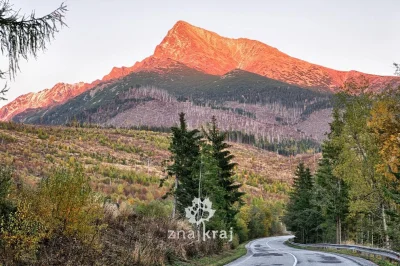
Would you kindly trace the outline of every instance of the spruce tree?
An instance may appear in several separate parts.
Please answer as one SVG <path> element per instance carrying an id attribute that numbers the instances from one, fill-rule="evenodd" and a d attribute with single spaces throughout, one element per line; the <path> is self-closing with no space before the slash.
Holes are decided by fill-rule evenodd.
<path id="1" fill-rule="evenodd" d="M 328 158 L 324 158 L 320 161 L 318 170 L 315 176 L 315 203 L 320 209 L 323 216 L 323 220 L 319 227 L 323 230 L 324 236 L 321 240 L 324 242 L 335 242 L 341 245 L 343 222 L 348 214 L 348 191 L 347 184 L 342 180 L 333 174 L 333 167 Z"/>
<path id="2" fill-rule="evenodd" d="M 225 142 L 226 138 L 226 134 L 221 132 L 218 128 L 215 116 L 212 116 L 211 123 L 207 129 L 203 129 L 204 136 L 211 146 L 211 156 L 216 160 L 219 170 L 217 174 L 218 185 L 225 191 L 224 200 L 222 204 L 223 211 L 225 212 L 225 224 L 229 227 L 234 225 L 235 216 L 239 210 L 239 205 L 243 203 L 241 197 L 245 194 L 239 191 L 240 186 L 242 185 L 234 181 L 234 169 L 237 164 L 232 162 L 234 155 L 227 149 L 232 146 Z"/>
<path id="3" fill-rule="evenodd" d="M 300 163 L 296 169 L 293 190 L 290 195 L 287 211 L 283 219 L 288 229 L 294 233 L 297 241 L 304 243 L 314 242 L 316 238 L 316 229 L 320 219 L 319 213 L 312 204 L 312 198 L 313 180 L 309 168 L 305 168 L 304 163 Z"/>
<path id="4" fill-rule="evenodd" d="M 200 146 L 201 137 L 198 130 L 188 130 L 184 112 L 179 114 L 179 126 L 173 127 L 171 128 L 172 134 L 172 140 L 169 149 L 171 153 L 171 157 L 170 160 L 174 163 L 167 168 L 168 176 L 175 176 L 175 185 L 173 193 L 175 198 L 174 210 L 173 217 L 176 211 L 184 215 L 184 209 L 189 206 L 191 206 L 193 198 L 198 196 L 198 179 L 197 175 L 199 166 Z"/>
<path id="5" fill-rule="evenodd" d="M 206 225 L 208 230 L 226 230 L 227 228 L 226 220 L 227 214 L 225 208 L 225 200 L 227 192 L 223 187 L 219 185 L 219 174 L 221 170 L 218 164 L 218 162 L 213 156 L 213 149 L 211 145 L 202 141 L 201 146 L 201 154 L 199 160 L 197 164 L 199 166 L 195 174 L 194 178 L 200 178 L 199 182 L 200 184 L 199 197 L 203 199 L 208 197 L 212 203 L 212 208 L 216 210 L 213 217 Z"/>
<path id="6" fill-rule="evenodd" d="M 324 235 L 323 241 L 335 242 L 341 245 L 343 222 L 348 214 L 348 205 L 349 201 L 348 194 L 348 187 L 343 179 L 334 174 L 334 168 L 338 163 L 338 158 L 343 147 L 343 145 L 339 138 L 341 136 L 344 124 L 341 118 L 338 107 L 333 110 L 333 120 L 330 126 L 331 130 L 328 135 L 328 139 L 324 142 L 322 153 L 323 157 L 319 164 L 319 167 L 315 176 L 315 204 L 318 205 L 323 215 L 323 221 L 320 226 L 324 230 Z M 335 236 L 333 237 L 332 231 L 335 231 Z"/>

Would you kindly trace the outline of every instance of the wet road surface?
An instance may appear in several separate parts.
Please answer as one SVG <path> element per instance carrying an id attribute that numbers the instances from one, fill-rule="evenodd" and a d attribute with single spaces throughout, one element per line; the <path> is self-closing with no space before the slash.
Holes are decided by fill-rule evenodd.
<path id="1" fill-rule="evenodd" d="M 248 254 L 229 264 L 227 266 L 285 266 L 326 266 L 330 265 L 353 266 L 357 266 L 369 264 L 371 262 L 361 260 L 357 258 L 353 258 L 349 256 L 343 257 L 335 254 L 299 249 L 289 247 L 283 243 L 294 236 L 280 236 L 278 237 L 272 237 L 260 239 L 250 242 L 247 246 Z"/>

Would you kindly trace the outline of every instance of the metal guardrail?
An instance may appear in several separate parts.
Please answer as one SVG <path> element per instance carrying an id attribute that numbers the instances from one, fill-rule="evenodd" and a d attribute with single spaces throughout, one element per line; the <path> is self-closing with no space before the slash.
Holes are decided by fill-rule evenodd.
<path id="1" fill-rule="evenodd" d="M 288 242 L 293 245 L 296 246 L 302 247 L 321 248 L 325 249 L 329 248 L 336 249 L 342 249 L 349 250 L 354 252 L 363 254 L 369 257 L 381 257 L 388 260 L 392 262 L 400 262 L 400 253 L 390 250 L 378 248 L 374 248 L 362 246 L 354 245 L 347 245 L 329 244 L 325 243 L 313 244 L 302 244 L 293 242 L 291 238 Z"/>

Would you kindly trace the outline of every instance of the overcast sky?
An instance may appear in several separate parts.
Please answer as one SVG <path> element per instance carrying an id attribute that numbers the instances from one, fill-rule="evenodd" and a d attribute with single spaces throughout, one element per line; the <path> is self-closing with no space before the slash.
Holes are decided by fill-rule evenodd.
<path id="1" fill-rule="evenodd" d="M 130 66 L 152 54 L 156 45 L 160 43 L 167 32 L 178 20 L 184 20 L 192 24 L 218 33 L 223 36 L 235 38 L 242 37 L 258 40 L 277 48 L 281 51 L 293 56 L 313 63 L 340 70 L 358 70 L 363 72 L 386 75 L 392 75 L 394 71 L 393 62 L 400 62 L 400 0 L 256 0 L 204 0 L 200 1 L 176 0 L 67 0 L 68 11 L 66 21 L 69 27 L 62 29 L 45 53 L 40 54 L 37 60 L 32 59 L 27 62 L 21 62 L 21 71 L 14 82 L 9 83 L 11 89 L 7 96 L 10 101 L 20 95 L 53 87 L 57 82 L 75 83 L 81 81 L 89 82 L 102 77 L 110 71 L 113 66 Z M 21 13 L 29 13 L 34 9 L 37 15 L 47 14 L 59 6 L 62 1 L 54 0 L 10 0 L 16 9 L 21 9 Z M 2 101 L 0 107 L 8 102 Z"/>

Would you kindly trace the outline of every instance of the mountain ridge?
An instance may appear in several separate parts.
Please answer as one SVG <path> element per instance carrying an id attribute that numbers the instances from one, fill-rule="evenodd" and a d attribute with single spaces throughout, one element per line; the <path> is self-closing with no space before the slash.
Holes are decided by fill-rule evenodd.
<path id="1" fill-rule="evenodd" d="M 238 68 L 277 80 L 304 87 L 317 88 L 333 91 L 344 85 L 345 82 L 354 79 L 357 81 L 363 76 L 370 84 L 372 89 L 376 91 L 394 81 L 395 85 L 400 85 L 400 78 L 396 77 L 375 75 L 362 73 L 354 70 L 346 71 L 341 71 L 310 63 L 303 60 L 292 57 L 282 52 L 275 48 L 261 42 L 244 38 L 235 39 L 223 37 L 213 32 L 192 25 L 183 21 L 178 21 L 163 40 L 156 48 L 153 56 L 157 58 L 164 57 L 170 58 L 183 63 L 190 67 L 197 69 L 209 74 L 222 75 L 232 69 Z"/>
<path id="2" fill-rule="evenodd" d="M 0 121 L 7 121 L 28 109 L 45 108 L 59 105 L 104 82 L 109 83 L 136 72 L 154 72 L 160 75 L 167 73 L 170 69 L 178 68 L 181 64 L 204 73 L 219 76 L 223 76 L 235 69 L 239 69 L 290 84 L 306 88 L 310 88 L 330 92 L 336 92 L 347 82 L 353 80 L 358 81 L 365 79 L 370 85 L 370 91 L 378 92 L 389 86 L 395 86 L 400 85 L 400 77 L 382 76 L 362 73 L 354 70 L 348 71 L 340 71 L 310 63 L 290 56 L 273 47 L 258 41 L 245 38 L 234 39 L 221 36 L 216 33 L 192 25 L 184 21 L 178 21 L 168 32 L 161 42 L 154 50 L 154 54 L 129 67 L 113 67 L 110 72 L 101 79 L 90 83 L 78 83 L 74 84 L 58 83 L 52 88 L 35 93 L 29 93 L 20 96 L 15 100 L 0 108 Z"/>
<path id="3" fill-rule="evenodd" d="M 18 96 L 15 100 L 0 108 L 0 121 L 6 121 L 12 119 L 13 116 L 24 111 L 28 109 L 35 108 L 42 108 L 49 107 L 61 104 L 78 95 L 86 91 L 90 88 L 100 83 L 100 81 L 96 80 L 90 84 L 82 82 L 71 84 L 61 82 L 56 84 L 52 88 L 43 90 L 36 93 L 32 92 Z"/>

